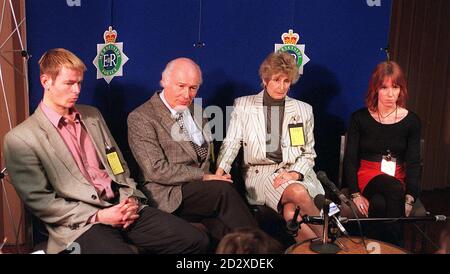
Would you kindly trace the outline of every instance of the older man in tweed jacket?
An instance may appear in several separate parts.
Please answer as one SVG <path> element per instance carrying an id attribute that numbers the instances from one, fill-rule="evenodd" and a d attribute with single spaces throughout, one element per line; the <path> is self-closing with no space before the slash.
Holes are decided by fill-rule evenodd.
<path id="1" fill-rule="evenodd" d="M 211 233 L 213 239 L 219 240 L 223 235 L 233 229 L 245 226 L 253 228 L 256 224 L 246 205 L 239 195 L 232 186 L 229 175 L 220 176 L 209 173 L 210 133 L 201 117 L 202 109 L 192 103 L 201 84 L 201 71 L 198 65 L 188 58 L 178 58 L 168 63 L 162 74 L 161 85 L 164 89 L 155 93 L 150 99 L 131 113 L 128 118 L 128 137 L 130 147 L 139 165 L 148 190 L 149 198 L 154 201 L 159 209 L 174 214 L 192 222 L 203 222 Z M 217 221 L 209 222 L 212 218 Z"/>

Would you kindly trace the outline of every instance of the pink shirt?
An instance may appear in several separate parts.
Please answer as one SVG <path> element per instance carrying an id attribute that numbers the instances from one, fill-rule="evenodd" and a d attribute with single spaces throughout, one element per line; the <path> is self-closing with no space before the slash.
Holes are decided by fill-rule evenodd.
<path id="1" fill-rule="evenodd" d="M 45 105 L 42 101 L 40 107 L 46 116 L 55 127 L 66 144 L 76 163 L 81 172 L 88 182 L 90 182 L 95 188 L 100 197 L 107 199 L 114 198 L 114 193 L 111 188 L 111 179 L 107 173 L 98 157 L 97 152 L 93 143 L 81 120 L 81 114 L 74 108 L 70 110 L 70 114 L 74 122 L 64 117 Z"/>

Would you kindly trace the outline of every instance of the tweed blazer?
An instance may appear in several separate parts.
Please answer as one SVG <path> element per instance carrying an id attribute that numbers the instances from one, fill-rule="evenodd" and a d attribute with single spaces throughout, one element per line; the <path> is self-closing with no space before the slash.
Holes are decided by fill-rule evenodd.
<path id="1" fill-rule="evenodd" d="M 275 163 L 266 157 L 266 126 L 263 103 L 263 91 L 255 95 L 241 97 L 236 99 L 226 137 L 222 144 L 216 165 L 229 173 L 233 162 L 243 144 L 244 156 L 243 172 L 246 182 L 255 178 L 260 179 L 261 175 L 255 167 L 263 165 L 273 165 Z M 285 101 L 285 109 L 284 118 L 282 123 L 281 142 L 282 157 L 283 161 L 278 166 L 284 167 L 288 170 L 297 171 L 304 175 L 304 179 L 310 183 L 310 194 L 324 193 L 323 189 L 313 169 L 316 155 L 314 148 L 315 143 L 313 134 L 314 122 L 312 107 L 308 104 L 286 96 Z M 303 146 L 291 146 L 288 126 L 288 124 L 303 123 L 305 143 Z"/>
<path id="2" fill-rule="evenodd" d="M 145 186 L 148 191 L 146 194 L 150 199 L 159 209 L 170 213 L 176 210 L 181 203 L 182 199 L 181 186 L 185 183 L 198 181 L 202 181 L 203 175 L 209 172 L 210 163 L 209 162 L 211 134 L 207 124 L 207 120 L 202 118 L 203 111 L 201 107 L 191 104 L 190 108 L 191 113 L 198 128 L 202 130 L 205 141 L 208 142 L 208 158 L 202 163 L 198 162 L 197 154 L 189 140 L 179 140 L 173 136 L 181 131 L 179 125 L 172 116 L 169 109 L 163 103 L 159 95 L 161 91 L 157 91 L 149 100 L 130 113 L 128 117 L 128 139 L 131 150 L 140 167 L 142 179 L 146 182 Z"/>
<path id="3" fill-rule="evenodd" d="M 6 134 L 4 141 L 4 152 L 7 170 L 12 183 L 21 199 L 33 214 L 43 221 L 49 233 L 47 253 L 57 253 L 67 248 L 73 241 L 90 228 L 93 224 L 87 224 L 88 219 L 101 209 L 112 206 L 112 204 L 101 199 L 93 185 L 83 176 L 66 144 L 59 134 L 57 130 L 44 114 L 39 106 L 32 116 Z M 81 115 L 81 120 L 93 142 L 100 160 L 111 179 L 119 185 L 119 199 L 122 200 L 132 196 L 145 200 L 145 196 L 137 190 L 135 181 L 129 177 L 129 171 L 127 165 L 100 112 L 94 107 L 78 105 L 75 107 Z M 105 144 L 115 148 L 124 170 L 122 174 L 114 175 L 107 161 Z"/>

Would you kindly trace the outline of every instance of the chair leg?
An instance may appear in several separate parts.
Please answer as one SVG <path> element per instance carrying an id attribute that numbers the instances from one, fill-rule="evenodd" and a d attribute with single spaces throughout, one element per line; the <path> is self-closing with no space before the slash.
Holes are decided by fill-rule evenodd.
<path id="1" fill-rule="evenodd" d="M 410 245 L 409 247 L 412 253 L 417 253 L 417 234 L 418 232 L 416 228 L 411 224 L 405 224 L 408 226 L 408 230 L 410 233 L 411 234 L 409 240 L 410 238 Z"/>
<path id="2" fill-rule="evenodd" d="M 425 237 L 422 237 L 422 239 L 419 252 L 423 254 L 424 252 L 425 254 L 427 242 Z M 423 227 L 422 231 L 423 231 L 426 236 L 427 234 L 427 224 L 425 223 L 423 223 Z"/>
<path id="3" fill-rule="evenodd" d="M 421 254 L 425 253 L 427 244 L 427 240 L 425 236 L 423 234 L 427 235 L 427 225 L 426 223 L 422 223 L 420 224 L 413 224 L 414 228 L 412 238 L 412 245 L 411 250 L 413 253 L 417 253 Z"/>

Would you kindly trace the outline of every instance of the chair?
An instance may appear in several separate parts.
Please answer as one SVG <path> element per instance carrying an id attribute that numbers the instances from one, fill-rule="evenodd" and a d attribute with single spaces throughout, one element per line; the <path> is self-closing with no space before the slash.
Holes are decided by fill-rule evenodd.
<path id="1" fill-rule="evenodd" d="M 48 232 L 43 222 L 37 217 L 33 214 L 27 209 L 26 209 L 27 229 L 26 233 L 27 235 L 27 241 L 29 244 L 29 248 L 31 252 L 35 252 L 43 250 L 46 254 L 47 250 L 48 236 L 49 238 Z M 62 251 L 62 254 L 78 254 L 76 249 L 72 249 L 74 248 L 70 246 L 64 251 Z M 136 254 L 143 253 L 143 250 L 141 250 L 136 246 L 131 243 L 128 243 L 129 246 Z"/>
<path id="2" fill-rule="evenodd" d="M 289 247 L 295 243 L 295 239 L 287 233 L 286 226 L 286 222 L 283 217 L 270 207 L 263 205 L 250 205 L 247 200 L 246 195 L 247 191 L 245 185 L 245 181 L 242 175 L 243 152 L 243 148 L 241 148 L 232 165 L 230 173 L 233 179 L 233 185 L 246 203 L 257 222 L 260 228 L 269 235 L 281 243 L 285 248 Z"/>
<path id="3" fill-rule="evenodd" d="M 341 135 L 340 146 L 339 169 L 338 186 L 343 194 L 350 198 L 349 190 L 343 181 L 343 164 L 346 147 L 346 135 Z M 413 217 L 420 217 L 429 216 L 431 212 L 428 212 L 419 198 L 415 202 L 412 210 L 410 216 Z M 346 205 L 342 204 L 341 215 L 345 217 L 354 217 L 352 212 L 350 208 Z M 422 237 L 422 240 L 418 249 L 413 248 L 412 252 L 422 252 L 425 247 L 426 241 L 425 237 Z M 423 155 L 424 141 L 425 140 L 421 139 L 420 144 L 420 156 L 421 168 L 423 168 Z M 415 247 L 417 233 L 413 233 L 411 240 Z M 427 227 L 425 222 L 423 223 L 422 230 L 426 232 Z M 360 215 L 358 210 L 358 218 L 364 218 L 364 216 Z M 349 200 L 353 203 L 351 199 Z M 419 229 L 416 227 L 417 231 Z"/>

